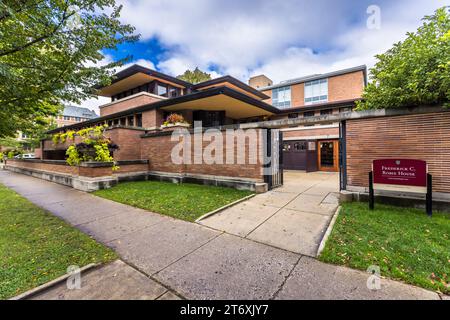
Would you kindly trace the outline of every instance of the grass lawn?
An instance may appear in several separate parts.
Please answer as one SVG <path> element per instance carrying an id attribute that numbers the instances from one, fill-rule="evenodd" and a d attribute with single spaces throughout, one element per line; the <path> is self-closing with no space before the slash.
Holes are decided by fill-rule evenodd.
<path id="1" fill-rule="evenodd" d="M 372 265 L 381 267 L 381 275 L 390 278 L 401 280 L 407 283 L 450 294 L 450 214 L 437 213 L 430 219 L 422 210 L 402 208 L 377 204 L 375 211 L 369 211 L 367 203 L 349 203 L 344 204 L 333 230 L 320 259 L 325 262 L 342 265 L 358 269 L 365 270 Z"/>
<path id="2" fill-rule="evenodd" d="M 242 191 L 230 188 L 208 186 L 193 184 L 176 184 L 167 182 L 149 181 L 142 181 L 140 182 L 134 182 L 122 183 L 110 189 L 98 191 L 94 193 L 98 196 L 115 201 L 187 221 L 194 221 L 203 215 L 214 210 L 252 194 L 250 191 Z"/>
<path id="3" fill-rule="evenodd" d="M 116 259 L 116 254 L 111 250 L 105 247 L 58 218 L 39 208 L 13 191 L 0 184 L 0 299 L 6 299 L 43 284 L 65 274 L 69 266 L 74 265 L 81 267 L 91 263 L 98 263 L 110 261 Z"/>

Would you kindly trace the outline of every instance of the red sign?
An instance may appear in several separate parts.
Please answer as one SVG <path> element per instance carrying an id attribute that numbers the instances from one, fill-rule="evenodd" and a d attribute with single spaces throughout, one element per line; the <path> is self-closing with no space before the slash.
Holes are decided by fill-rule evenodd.
<path id="1" fill-rule="evenodd" d="M 384 184 L 408 186 L 427 187 L 427 166 L 426 161 L 406 159 L 383 159 L 373 161 L 373 170 L 374 184 Z"/>

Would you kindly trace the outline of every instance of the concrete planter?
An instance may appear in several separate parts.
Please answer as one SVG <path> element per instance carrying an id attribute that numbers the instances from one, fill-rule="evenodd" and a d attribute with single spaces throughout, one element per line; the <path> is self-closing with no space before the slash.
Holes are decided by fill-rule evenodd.
<path id="1" fill-rule="evenodd" d="M 187 123 L 176 123 L 174 124 L 170 124 L 161 126 L 161 129 L 164 131 L 173 131 L 177 129 L 186 129 L 191 127 L 191 125 Z"/>

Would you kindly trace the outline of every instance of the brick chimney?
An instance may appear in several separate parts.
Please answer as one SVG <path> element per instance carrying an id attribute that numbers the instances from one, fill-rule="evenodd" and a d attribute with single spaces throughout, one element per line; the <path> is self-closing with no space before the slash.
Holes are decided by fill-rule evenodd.
<path id="1" fill-rule="evenodd" d="M 249 80 L 249 85 L 254 88 L 257 89 L 266 87 L 271 86 L 273 85 L 273 81 L 266 76 L 264 75 L 260 75 L 252 77 Z"/>

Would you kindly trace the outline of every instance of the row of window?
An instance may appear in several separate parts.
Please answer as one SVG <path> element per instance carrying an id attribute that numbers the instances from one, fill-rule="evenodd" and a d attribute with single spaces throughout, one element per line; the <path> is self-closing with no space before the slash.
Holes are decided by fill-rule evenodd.
<path id="1" fill-rule="evenodd" d="M 316 112 L 314 111 L 305 111 L 307 112 L 297 113 L 292 113 L 288 115 L 288 118 L 291 119 L 295 119 L 300 117 L 300 115 L 303 115 L 303 117 L 311 117 L 316 116 Z M 330 115 L 333 113 L 333 109 L 324 109 L 319 111 L 321 116 Z M 343 107 L 339 109 L 340 114 L 341 113 L 353 111 L 351 107 Z"/>
<path id="2" fill-rule="evenodd" d="M 173 98 L 181 95 L 181 88 L 174 87 L 164 83 L 156 81 L 153 81 L 146 84 L 137 87 L 120 93 L 116 95 L 112 96 L 112 102 L 131 96 L 140 92 L 146 92 L 164 97 Z"/>
<path id="3" fill-rule="evenodd" d="M 140 127 L 144 126 L 142 124 L 142 114 L 135 114 L 137 115 L 132 115 L 120 118 L 112 119 L 107 121 L 107 125 L 110 127 L 115 126 L 121 125 L 119 126 Z"/>
<path id="4" fill-rule="evenodd" d="M 328 102 L 328 79 L 321 79 L 313 81 L 310 82 L 306 82 L 304 86 L 304 105 L 310 105 L 320 103 Z M 272 104 L 276 107 L 280 109 L 284 109 L 292 107 L 291 98 L 292 100 L 291 87 L 287 86 L 283 87 L 276 88 L 272 90 Z"/>
<path id="5" fill-rule="evenodd" d="M 77 117 L 65 116 L 59 116 L 57 117 L 61 120 L 70 121 L 74 121 L 79 122 L 87 120 L 86 118 Z"/>

